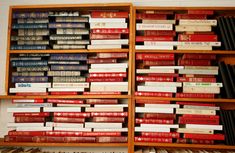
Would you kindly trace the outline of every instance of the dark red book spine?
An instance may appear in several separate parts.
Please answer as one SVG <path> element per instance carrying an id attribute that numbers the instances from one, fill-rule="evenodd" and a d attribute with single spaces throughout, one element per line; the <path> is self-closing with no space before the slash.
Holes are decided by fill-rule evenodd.
<path id="1" fill-rule="evenodd" d="M 184 54 L 182 57 L 182 59 L 192 59 L 207 60 L 215 60 L 216 59 L 216 55 L 212 54 Z"/>
<path id="2" fill-rule="evenodd" d="M 65 142 L 64 139 L 64 137 L 58 137 L 44 136 L 36 136 L 34 137 L 33 138 L 33 142 L 40 143 L 53 143 L 51 142 L 56 143 L 61 143 Z"/>
<path id="3" fill-rule="evenodd" d="M 215 98 L 215 95 L 214 94 L 210 94 L 196 93 L 176 93 L 176 98 Z"/>
<path id="4" fill-rule="evenodd" d="M 218 39 L 217 35 L 210 35 L 212 34 L 208 35 L 202 34 L 203 35 L 199 34 L 179 34 L 178 37 L 178 41 L 191 41 L 195 42 L 193 41 L 200 42 L 212 42 L 210 41 L 214 42 L 219 40 Z"/>
<path id="5" fill-rule="evenodd" d="M 55 122 L 70 123 L 84 123 L 85 122 L 85 118 L 77 118 L 63 117 L 54 117 L 53 120 Z"/>
<path id="6" fill-rule="evenodd" d="M 214 11 L 212 10 L 188 10 L 188 14 L 199 14 L 212 15 L 214 14 Z"/>
<path id="7" fill-rule="evenodd" d="M 129 17 L 129 13 L 127 12 L 109 12 L 103 11 L 105 12 L 99 11 L 92 11 L 91 13 L 91 17 L 94 18 L 127 18 Z"/>
<path id="8" fill-rule="evenodd" d="M 113 137 L 121 136 L 121 132 L 83 132 L 83 136 L 90 137 L 90 136 L 95 137 L 101 137 L 99 136 L 106 137 L 110 137 L 115 136 Z"/>
<path id="9" fill-rule="evenodd" d="M 72 99 L 74 100 L 70 99 L 47 99 L 47 102 L 50 103 L 66 104 L 82 104 L 85 102 L 82 100 L 78 100 Z"/>
<path id="10" fill-rule="evenodd" d="M 89 64 L 95 64 L 98 63 L 96 64 L 103 63 L 117 63 L 117 59 L 91 59 L 93 58 L 87 60 L 88 65 Z"/>
<path id="11" fill-rule="evenodd" d="M 118 104 L 118 99 L 86 99 L 86 103 L 89 104 Z"/>
<path id="12" fill-rule="evenodd" d="M 77 95 L 79 93 L 75 92 L 50 92 L 51 95 Z"/>
<path id="13" fill-rule="evenodd" d="M 187 77 L 178 77 L 177 80 L 177 82 L 205 82 L 216 83 L 216 78 L 201 78 Z"/>
<path id="14" fill-rule="evenodd" d="M 10 136 L 44 136 L 45 134 L 45 132 L 41 131 L 9 131 L 8 134 Z"/>
<path id="15" fill-rule="evenodd" d="M 142 137 L 135 137 L 134 140 L 135 138 L 135 142 L 149 142 L 164 143 L 172 143 L 172 138 L 156 138 Z"/>
<path id="16" fill-rule="evenodd" d="M 216 105 L 212 103 L 208 103 L 194 102 L 185 102 L 179 101 L 181 102 L 176 102 L 176 104 L 183 105 L 188 105 L 201 106 L 216 106 Z"/>
<path id="17" fill-rule="evenodd" d="M 142 12 L 145 12 L 147 14 L 166 14 L 170 15 L 174 14 L 174 11 L 170 11 L 166 10 L 168 11 L 164 10 L 146 10 Z"/>
<path id="18" fill-rule="evenodd" d="M 202 78 L 213 78 L 216 76 L 212 75 L 207 75 L 193 74 L 183 74 L 182 77 L 189 77 Z"/>
<path id="19" fill-rule="evenodd" d="M 94 143 L 96 140 L 96 138 L 94 137 L 65 137 L 65 142 L 68 143 Z"/>
<path id="20" fill-rule="evenodd" d="M 8 135 L 4 137 L 4 141 L 7 142 L 33 142 L 33 139 L 32 138 L 34 137 L 30 136 L 8 136 Z"/>
<path id="21" fill-rule="evenodd" d="M 148 96 L 163 97 L 171 97 L 174 95 L 172 93 L 162 92 L 135 92 L 135 96 Z"/>
<path id="22" fill-rule="evenodd" d="M 216 115 L 199 115 L 187 114 L 183 114 L 183 117 L 188 118 L 193 118 L 191 119 L 196 118 L 212 119 L 218 119 L 218 121 L 220 117 Z"/>
<path id="23" fill-rule="evenodd" d="M 198 140 L 192 139 L 178 138 L 176 141 L 176 143 L 180 143 L 187 144 L 185 143 L 192 144 L 214 144 L 214 141 L 212 140 L 202 140 L 196 139 Z"/>
<path id="24" fill-rule="evenodd" d="M 162 54 L 158 53 L 160 54 L 154 53 L 137 53 L 136 56 L 136 60 L 174 60 L 174 54 Z"/>
<path id="25" fill-rule="evenodd" d="M 225 138 L 223 134 L 193 134 L 185 133 L 184 136 L 184 138 L 196 139 L 203 140 L 224 140 Z"/>
<path id="26" fill-rule="evenodd" d="M 119 136 L 115 137 L 96 137 L 96 142 L 99 143 L 118 143 L 127 142 L 127 137 L 123 136 Z"/>
<path id="27" fill-rule="evenodd" d="M 48 95 L 48 93 L 36 92 L 29 92 L 25 93 L 23 92 L 21 93 L 16 93 L 17 96 L 43 96 Z"/>
<path id="28" fill-rule="evenodd" d="M 46 117 L 50 115 L 48 112 L 42 112 L 38 113 L 13 113 L 14 118 L 15 117 L 19 117 L 17 116 L 21 117 L 19 116 L 24 117 Z"/>
<path id="29" fill-rule="evenodd" d="M 123 81 L 123 77 L 115 77 L 111 78 L 87 78 L 87 80 L 85 81 L 90 82 L 122 82 Z"/>
<path id="30" fill-rule="evenodd" d="M 93 117 L 92 120 L 94 122 L 109 122 L 124 123 L 125 121 L 125 117 Z"/>
<path id="31" fill-rule="evenodd" d="M 90 35 L 90 39 L 93 40 L 102 40 L 109 39 L 107 40 L 114 39 L 121 39 L 121 34 L 97 34 L 91 33 Z"/>
<path id="32" fill-rule="evenodd" d="M 89 73 L 88 76 L 90 78 L 102 78 L 100 77 L 104 78 L 108 78 L 113 77 L 115 78 L 120 77 L 127 77 L 127 73 L 126 72 L 123 72 L 119 73 Z"/>
<path id="33" fill-rule="evenodd" d="M 35 103 L 43 103 L 45 101 L 43 99 L 24 99 L 26 100 L 32 100 L 34 104 Z M 23 99 L 12 99 L 12 103 L 21 103 L 23 102 L 18 102 L 18 100 L 23 101 L 21 100 L 25 100 Z"/>
<path id="34" fill-rule="evenodd" d="M 120 33 L 124 34 L 128 34 L 129 33 L 129 29 L 127 28 L 106 28 L 108 29 L 104 28 L 106 29 L 102 28 L 99 28 L 95 29 L 91 29 L 91 33 L 98 34 L 120 34 Z"/>
<path id="35" fill-rule="evenodd" d="M 174 132 L 141 132 L 141 137 L 149 137 L 153 138 L 151 137 L 162 138 L 179 138 L 180 137 L 180 133 Z"/>
<path id="36" fill-rule="evenodd" d="M 147 19 L 162 20 L 166 20 L 167 19 L 167 15 L 165 14 L 149 14 L 141 13 L 137 13 L 136 15 L 136 19 L 139 20 L 143 19 Z"/>
<path id="37" fill-rule="evenodd" d="M 45 122 L 45 117 L 21 117 L 17 116 L 19 117 L 15 117 L 15 122 L 18 123 L 28 123 L 33 122 L 31 123 L 41 122 Z"/>
<path id="38" fill-rule="evenodd" d="M 121 95 L 121 92 L 83 92 L 83 95 Z"/>
<path id="39" fill-rule="evenodd" d="M 128 116 L 128 112 L 91 112 L 91 116 L 94 117 L 127 117 Z"/>
<path id="40" fill-rule="evenodd" d="M 207 19 L 207 15 L 203 14 L 176 14 L 175 17 L 176 20 L 183 19 Z"/>
<path id="41" fill-rule="evenodd" d="M 169 30 L 145 30 L 144 33 L 145 36 L 175 36 L 176 34 L 176 32 L 172 30 L 167 31 Z"/>
<path id="42" fill-rule="evenodd" d="M 55 112 L 53 113 L 54 117 L 61 117 L 76 118 L 83 118 L 90 117 L 90 113 L 88 112 Z"/>
<path id="43" fill-rule="evenodd" d="M 136 102 L 136 104 L 170 104 L 170 101 L 157 100 L 147 99 L 137 99 Z"/>
<path id="44" fill-rule="evenodd" d="M 145 66 L 174 66 L 175 65 L 175 61 L 171 60 L 167 61 L 157 61 L 151 60 L 153 61 L 149 60 L 144 60 L 143 63 Z"/>
<path id="45" fill-rule="evenodd" d="M 46 131 L 45 134 L 45 136 L 58 137 L 76 137 L 83 136 L 83 132 L 69 131 Z"/>
<path id="46" fill-rule="evenodd" d="M 210 66 L 211 65 L 211 61 L 209 60 L 196 60 L 188 59 L 190 60 L 183 59 L 179 59 L 178 61 L 178 65 L 181 66 Z"/>
<path id="47" fill-rule="evenodd" d="M 136 42 L 153 41 L 173 41 L 173 36 L 136 36 Z"/>
<path id="48" fill-rule="evenodd" d="M 173 120 L 159 119 L 148 119 L 136 118 L 135 121 L 136 124 L 173 124 L 174 121 Z"/>
<path id="49" fill-rule="evenodd" d="M 145 113 L 144 116 L 144 118 L 149 119 L 165 119 L 174 120 L 176 118 L 176 114 L 172 114 L 160 113 Z"/>
<path id="50" fill-rule="evenodd" d="M 160 76 L 162 77 L 150 76 L 136 76 L 136 81 L 142 82 L 149 81 L 164 82 L 173 82 L 174 77 L 168 77 Z"/>
<path id="51" fill-rule="evenodd" d="M 179 117 L 179 122 L 177 123 L 182 124 L 197 124 L 212 125 L 219 125 L 219 119 L 212 118 L 206 119 L 208 118 L 197 118 L 183 117 Z"/>

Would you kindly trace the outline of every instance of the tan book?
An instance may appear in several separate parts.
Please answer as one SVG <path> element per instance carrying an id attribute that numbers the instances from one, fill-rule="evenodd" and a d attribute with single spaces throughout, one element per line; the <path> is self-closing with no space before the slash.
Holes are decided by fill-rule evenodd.
<path id="1" fill-rule="evenodd" d="M 199 69 L 212 70 L 217 70 L 220 68 L 217 66 L 184 66 L 184 69 Z"/>
<path id="2" fill-rule="evenodd" d="M 203 82 L 183 82 L 183 87 L 223 87 L 223 84 L 221 83 L 217 83 Z"/>
<path id="3" fill-rule="evenodd" d="M 173 30 L 173 24 L 149 24 L 137 23 L 136 26 L 136 30 Z"/>
<path id="4" fill-rule="evenodd" d="M 142 22 L 144 24 L 174 24 L 177 22 L 174 20 L 153 20 L 143 19 Z"/>
<path id="5" fill-rule="evenodd" d="M 202 20 L 197 20 L 189 19 L 191 20 L 184 19 L 180 19 L 179 21 L 179 25 L 193 25 L 191 26 L 198 25 L 200 26 L 203 25 L 216 26 L 217 24 L 217 20 L 208 20 L 210 19 Z"/>
<path id="6" fill-rule="evenodd" d="M 54 83 L 52 84 L 53 88 L 89 88 L 89 83 L 87 82 L 83 82 L 81 83 Z"/>
<path id="7" fill-rule="evenodd" d="M 203 134 L 214 134 L 214 130 L 207 129 L 203 129 L 191 128 L 178 128 L 177 131 L 179 133 L 188 133 Z"/>
<path id="8" fill-rule="evenodd" d="M 175 28 L 176 32 L 180 32 L 191 31 L 203 32 L 207 32 L 212 30 L 211 26 L 203 26 L 205 25 L 201 26 L 195 25 L 196 26 L 190 25 L 177 25 L 179 26 L 175 26 Z"/>
<path id="9" fill-rule="evenodd" d="M 102 22 L 94 22 L 90 23 L 90 27 L 91 29 L 100 28 L 127 28 L 127 23 L 118 23 L 118 24 L 114 22 L 104 22 L 100 21 Z"/>
<path id="10" fill-rule="evenodd" d="M 183 86 L 183 93 L 206 93 L 219 94 L 220 92 L 220 87 L 206 87 L 202 86 L 198 87 L 192 86 Z"/>
<path id="11" fill-rule="evenodd" d="M 193 45 L 184 45 L 186 46 L 183 45 L 181 46 L 177 46 L 177 50 L 212 50 L 212 46 L 205 46 L 197 45 L 199 46 Z"/>
<path id="12" fill-rule="evenodd" d="M 179 69 L 179 74 L 193 74 L 208 75 L 218 75 L 218 70 L 214 70 L 200 69 Z"/>
<path id="13" fill-rule="evenodd" d="M 216 110 L 201 109 L 190 109 L 180 108 L 176 108 L 176 114 L 193 114 L 198 115 L 196 114 L 201 115 L 216 115 Z"/>

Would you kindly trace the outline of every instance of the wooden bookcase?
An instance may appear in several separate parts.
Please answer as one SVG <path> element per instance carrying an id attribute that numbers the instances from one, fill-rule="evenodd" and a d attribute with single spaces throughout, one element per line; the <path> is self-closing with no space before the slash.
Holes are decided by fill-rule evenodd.
<path id="1" fill-rule="evenodd" d="M 167 53 L 182 54 L 186 53 L 205 54 L 216 54 L 218 59 L 230 64 L 235 64 L 235 51 L 217 50 L 211 51 L 201 50 L 203 51 L 183 50 L 135 50 L 135 32 L 136 16 L 136 12 L 146 10 L 169 10 L 179 12 L 185 11 L 190 9 L 203 10 L 214 10 L 218 15 L 227 14 L 231 14 L 235 15 L 235 7 L 133 7 L 132 4 L 126 3 L 121 3 L 115 4 L 86 4 L 76 5 L 78 4 L 70 5 L 46 5 L 24 6 L 11 6 L 9 13 L 8 42 L 7 52 L 6 75 L 6 91 L 7 95 L 1 96 L 0 95 L 0 99 L 23 99 L 38 98 L 38 96 L 18 96 L 10 95 L 8 91 L 11 85 L 9 80 L 10 76 L 10 56 L 15 54 L 24 53 L 90 53 L 109 52 L 124 53 L 122 52 L 128 53 L 129 57 L 128 78 L 128 93 L 125 95 L 109 95 L 105 96 L 101 95 L 87 95 L 65 96 L 56 96 L 52 95 L 42 96 L 39 97 L 44 99 L 53 98 L 83 99 L 94 98 L 107 98 L 128 99 L 128 143 L 22 143 L 13 143 L 3 142 L 3 139 L 0 139 L 0 146 L 47 146 L 70 147 L 117 147 L 121 146 L 124 147 L 128 147 L 128 153 L 134 153 L 135 147 L 144 147 L 151 146 L 163 148 L 178 148 L 209 149 L 231 150 L 235 150 L 235 146 L 221 145 L 200 145 L 196 144 L 158 143 L 146 143 L 134 142 L 134 138 L 135 132 L 134 133 L 135 121 L 135 99 L 142 99 L 165 100 L 174 102 L 177 101 L 208 102 L 215 103 L 225 109 L 235 109 L 235 99 L 219 99 L 185 98 L 171 98 L 151 97 L 147 97 L 135 96 L 134 94 L 136 90 L 135 69 L 136 62 L 135 57 L 135 53 Z M 10 46 L 11 42 L 10 37 L 11 36 L 12 12 L 16 11 L 45 10 L 64 10 L 64 9 L 84 11 L 89 10 L 112 10 L 116 9 L 121 10 L 128 11 L 130 15 L 129 18 L 129 48 L 125 49 L 104 49 L 90 50 L 86 49 L 78 50 L 10 50 Z"/>

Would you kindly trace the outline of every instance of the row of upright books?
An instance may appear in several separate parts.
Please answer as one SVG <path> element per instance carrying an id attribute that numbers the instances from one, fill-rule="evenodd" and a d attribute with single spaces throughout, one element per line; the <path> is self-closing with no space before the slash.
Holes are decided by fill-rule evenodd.
<path id="1" fill-rule="evenodd" d="M 116 48 L 114 49 L 128 48 L 129 44 L 129 13 L 124 11 L 112 10 L 97 11 L 93 10 L 93 11 L 84 12 L 74 11 L 66 11 L 24 12 L 17 12 L 13 13 L 12 22 L 11 29 L 12 27 L 11 36 L 11 43 L 10 50 L 40 50 L 53 49 L 57 50 L 66 49 L 109 49 Z"/>

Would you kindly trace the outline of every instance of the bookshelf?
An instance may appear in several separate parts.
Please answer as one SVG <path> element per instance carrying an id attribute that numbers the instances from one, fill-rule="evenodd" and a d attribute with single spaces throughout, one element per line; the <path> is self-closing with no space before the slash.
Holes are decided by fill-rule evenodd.
<path id="1" fill-rule="evenodd" d="M 135 49 L 135 43 L 136 31 L 135 27 L 136 23 L 136 12 L 140 12 L 146 10 L 152 11 L 153 10 L 164 10 L 179 12 L 184 12 L 188 10 L 212 10 L 219 14 L 215 14 L 217 15 L 223 14 L 234 15 L 235 8 L 231 7 L 165 7 L 133 7 L 132 4 L 127 3 L 113 4 L 93 4 L 71 5 L 46 5 L 24 6 L 14 6 L 10 7 L 9 16 L 9 25 L 12 25 L 12 14 L 15 10 L 21 12 L 42 10 L 47 11 L 72 10 L 78 10 L 85 13 L 88 10 L 115 10 L 128 11 L 129 13 L 129 45 L 127 48 L 119 49 L 83 49 L 67 50 L 69 49 L 61 50 L 55 49 L 39 50 L 10 50 L 11 42 L 10 37 L 12 34 L 11 26 L 9 26 L 8 33 L 8 39 L 6 71 L 6 89 L 7 95 L 0 96 L 0 99 L 29 99 L 40 98 L 37 96 L 17 96 L 9 93 L 9 88 L 13 86 L 10 82 L 11 75 L 10 58 L 22 53 L 69 53 L 85 53 L 89 54 L 104 53 L 128 53 L 128 59 L 128 91 L 126 94 L 118 95 L 46 95 L 40 96 L 41 99 L 61 99 L 59 98 L 68 99 L 93 99 L 97 98 L 104 99 L 128 99 L 128 119 L 127 123 L 128 131 L 127 133 L 128 137 L 128 143 L 40 143 L 16 142 L 18 143 L 4 142 L 2 138 L 0 141 L 0 146 L 35 146 L 42 147 L 40 146 L 72 147 L 119 147 L 117 146 L 127 147 L 129 153 L 134 153 L 136 147 L 146 147 L 151 146 L 156 147 L 177 148 L 212 149 L 235 150 L 235 146 L 223 145 L 211 145 L 189 144 L 165 143 L 159 143 L 137 142 L 134 141 L 135 131 L 135 100 L 159 100 L 175 102 L 180 101 L 184 101 L 213 103 L 217 104 L 224 109 L 235 109 L 235 99 L 219 98 L 212 99 L 196 98 L 177 98 L 173 97 L 169 98 L 164 97 L 151 97 L 135 96 L 136 86 L 136 65 L 139 62 L 135 60 L 135 55 L 138 53 L 172 53 L 176 55 L 181 55 L 186 53 L 201 54 L 205 55 L 210 54 L 216 55 L 218 60 L 222 60 L 230 64 L 235 64 L 235 51 L 224 50 L 220 49 L 211 51 L 205 50 L 139 50 Z"/>

